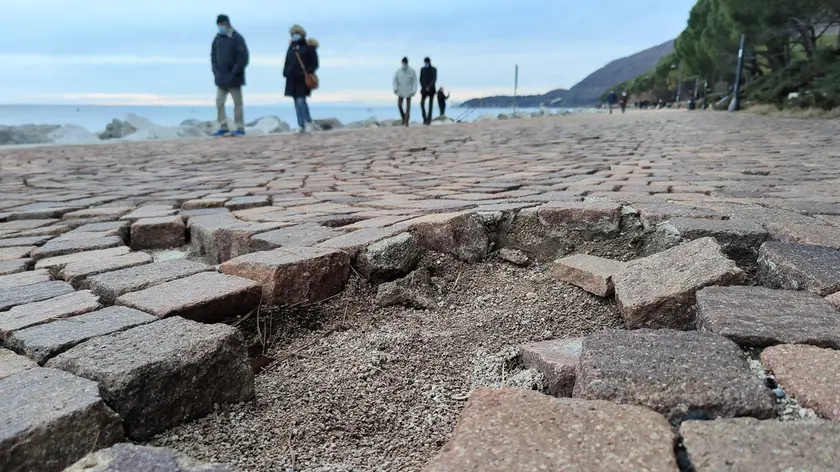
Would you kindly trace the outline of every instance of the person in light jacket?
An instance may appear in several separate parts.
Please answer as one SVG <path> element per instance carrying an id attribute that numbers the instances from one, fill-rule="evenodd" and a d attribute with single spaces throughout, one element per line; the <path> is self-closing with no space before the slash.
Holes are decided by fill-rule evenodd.
<path id="1" fill-rule="evenodd" d="M 285 96 L 293 98 L 298 124 L 302 133 L 311 132 L 314 128 L 306 98 L 312 94 L 306 83 L 306 73 L 313 74 L 319 67 L 319 58 L 316 50 L 320 44 L 313 38 L 307 39 L 305 30 L 300 25 L 294 25 L 290 30 L 291 39 L 285 62 L 283 74 L 286 79 L 285 90 Z"/>
<path id="2" fill-rule="evenodd" d="M 411 98 L 416 94 L 418 86 L 418 79 L 415 71 L 409 67 L 408 60 L 405 56 L 402 60 L 402 64 L 401 68 L 397 70 L 393 80 L 393 86 L 394 92 L 398 97 L 398 107 L 402 120 L 402 125 L 408 127 L 410 118 Z M 404 100 L 406 104 L 405 111 L 403 107 Z"/>

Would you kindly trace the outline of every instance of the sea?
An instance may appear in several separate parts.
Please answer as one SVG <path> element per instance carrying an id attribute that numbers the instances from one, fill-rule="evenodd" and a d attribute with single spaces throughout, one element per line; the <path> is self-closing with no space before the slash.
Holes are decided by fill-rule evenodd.
<path id="1" fill-rule="evenodd" d="M 176 126 L 186 120 L 193 119 L 208 121 L 217 119 L 215 106 L 113 106 L 91 105 L 0 105 L 0 125 L 13 126 L 28 124 L 44 124 L 59 125 L 72 124 L 81 126 L 92 132 L 102 131 L 114 118 L 123 120 L 130 114 L 135 114 L 146 118 L 157 124 L 164 126 Z M 328 104 L 310 103 L 310 111 L 313 119 L 335 118 L 345 124 L 372 118 L 379 120 L 392 119 L 399 119 L 399 113 L 396 106 L 373 106 L 342 104 Z M 294 128 L 297 120 L 293 106 L 289 104 L 245 106 L 246 123 L 264 116 L 273 115 L 288 123 Z M 489 114 L 493 115 L 513 113 L 514 109 L 496 108 L 473 109 L 453 107 L 447 107 L 447 116 L 455 120 L 471 121 L 482 115 Z M 412 121 L 421 121 L 422 117 L 419 103 L 413 103 L 411 113 Z M 525 109 L 519 108 L 518 112 L 536 112 L 538 109 Z M 579 109 L 568 109 L 569 112 L 578 113 L 588 111 Z M 551 109 L 556 114 L 564 109 Z M 435 105 L 434 114 L 436 117 L 439 111 Z M 227 113 L 232 119 L 232 108 Z"/>

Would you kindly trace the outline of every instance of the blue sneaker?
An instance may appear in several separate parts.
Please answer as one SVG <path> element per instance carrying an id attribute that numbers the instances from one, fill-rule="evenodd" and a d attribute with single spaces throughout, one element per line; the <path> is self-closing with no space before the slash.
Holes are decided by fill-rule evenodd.
<path id="1" fill-rule="evenodd" d="M 232 136 L 245 136 L 245 131 L 243 130 L 237 130 L 232 133 Z"/>
<path id="2" fill-rule="evenodd" d="M 226 135 L 230 132 L 229 131 L 224 129 L 220 129 L 218 130 L 212 134 L 212 136 L 217 137 Z"/>

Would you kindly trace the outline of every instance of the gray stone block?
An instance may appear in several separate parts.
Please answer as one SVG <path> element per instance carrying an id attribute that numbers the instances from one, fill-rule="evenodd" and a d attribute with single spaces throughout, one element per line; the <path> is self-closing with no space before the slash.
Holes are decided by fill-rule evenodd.
<path id="1" fill-rule="evenodd" d="M 160 284 L 206 271 L 213 271 L 212 267 L 203 263 L 179 259 L 163 261 L 105 273 L 89 277 L 86 284 L 95 294 L 99 295 L 104 303 L 112 303 L 123 294 L 142 290 Z"/>
<path id="2" fill-rule="evenodd" d="M 235 472 L 232 467 L 221 464 L 211 464 L 195 460 L 182 453 L 166 448 L 136 445 L 128 443 L 120 443 L 109 448 L 100 450 L 89 454 L 63 472 L 191 472 Z"/>
<path id="3" fill-rule="evenodd" d="M 13 287 L 0 289 L 0 311 L 8 310 L 15 306 L 37 302 L 73 292 L 73 287 L 69 284 L 59 281 L 50 281 L 31 284 L 20 287 Z"/>

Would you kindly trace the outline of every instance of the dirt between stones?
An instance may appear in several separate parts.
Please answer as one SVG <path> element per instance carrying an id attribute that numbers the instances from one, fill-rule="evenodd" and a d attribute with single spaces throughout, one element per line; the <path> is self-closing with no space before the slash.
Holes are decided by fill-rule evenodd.
<path id="1" fill-rule="evenodd" d="M 153 445 L 172 447 L 201 460 L 227 463 L 247 471 L 418 471 L 448 440 L 468 392 L 475 386 L 540 381 L 526 372 L 509 372 L 511 354 L 523 343 L 565 337 L 581 337 L 603 329 L 623 326 L 615 304 L 554 280 L 548 272 L 534 268 L 520 268 L 496 261 L 473 265 L 458 262 L 447 256 L 429 254 L 422 263 L 430 269 L 439 307 L 431 311 L 395 307 L 379 308 L 374 304 L 375 289 L 356 277 L 340 296 L 318 306 L 260 316 L 259 324 L 253 315 L 241 326 L 256 339 L 274 333 L 268 355 L 278 360 L 257 377 L 255 402 L 223 407 L 204 419 L 174 428 L 152 440 Z"/>

